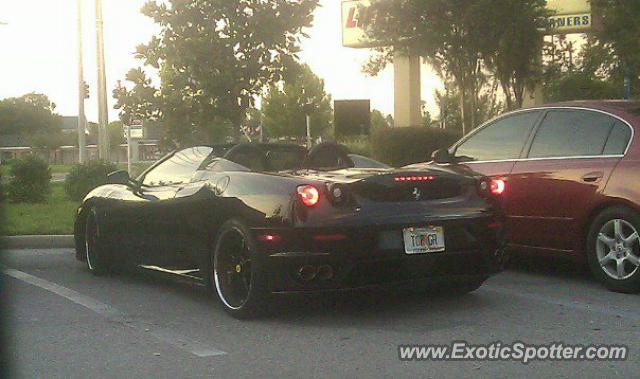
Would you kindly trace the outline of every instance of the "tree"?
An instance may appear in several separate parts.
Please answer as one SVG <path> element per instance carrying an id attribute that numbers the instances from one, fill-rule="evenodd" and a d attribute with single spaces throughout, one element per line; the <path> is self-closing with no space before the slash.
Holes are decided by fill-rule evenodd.
<path id="1" fill-rule="evenodd" d="M 445 82 L 445 90 L 435 92 L 436 103 L 440 111 L 439 121 L 435 121 L 440 127 L 451 131 L 455 134 L 462 134 L 462 114 L 459 102 L 459 95 L 453 85 L 447 85 Z M 503 110 L 502 104 L 498 101 L 494 91 L 495 87 L 490 90 L 484 91 L 479 97 L 476 106 L 474 118 L 481 124 L 499 115 Z"/>
<path id="2" fill-rule="evenodd" d="M 371 111 L 371 132 L 373 132 L 380 129 L 384 129 L 393 126 L 389 124 L 389 119 L 384 116 L 382 112 L 376 109 L 375 109 Z"/>
<path id="3" fill-rule="evenodd" d="M 113 121 L 108 124 L 107 128 L 107 132 L 109 136 L 109 140 L 112 147 L 118 146 L 126 143 L 126 140 L 123 127 L 123 121 Z M 89 136 L 89 140 L 94 143 L 97 143 L 98 139 L 98 124 L 94 123 L 88 123 Z"/>
<path id="4" fill-rule="evenodd" d="M 636 94 L 640 93 L 638 89 L 640 86 L 640 49 L 638 49 L 638 41 L 640 41 L 640 2 L 636 1 L 614 0 L 592 0 L 592 5 L 601 16 L 602 23 L 602 27 L 596 30 L 596 36 L 601 43 L 603 48 L 609 51 L 610 57 L 614 57 L 618 61 L 617 68 L 619 73 L 630 78 Z"/>
<path id="5" fill-rule="evenodd" d="M 137 48 L 137 56 L 146 65 L 158 71 L 159 85 L 154 84 L 142 68 L 131 70 L 126 77 L 130 87 L 121 84 L 113 91 L 123 119 L 138 118 L 163 121 L 170 136 L 180 142 L 188 142 L 202 138 L 203 133 L 211 142 L 224 138 L 230 124 L 237 130 L 244 120 L 246 111 L 263 88 L 282 79 L 284 70 L 297 59 L 303 29 L 311 25 L 318 0 L 191 0 L 169 0 L 159 2 L 151 1 L 143 7 L 142 12 L 153 19 L 160 28 L 159 35 L 153 37 L 150 42 Z"/>
<path id="6" fill-rule="evenodd" d="M 20 135 L 28 142 L 31 147 L 51 149 L 59 146 L 62 141 L 62 130 L 61 132 L 62 118 L 55 111 L 56 106 L 45 94 L 30 93 L 20 97 L 14 98 L 8 98 L 0 101 L 0 135 Z"/>
<path id="7" fill-rule="evenodd" d="M 581 50 L 577 49 L 572 42 L 564 36 L 555 36 L 545 44 L 543 61 L 544 81 L 543 91 L 545 99 L 550 102 L 577 100 L 608 99 L 621 97 L 623 93 L 624 72 L 621 63 L 609 45 L 602 42 L 594 35 L 588 37 Z"/>
<path id="8" fill-rule="evenodd" d="M 533 89 L 536 83 L 541 79 L 540 58 L 543 46 L 543 36 L 539 29 L 539 20 L 547 18 L 550 14 L 546 9 L 546 0 L 486 0 L 484 6 L 490 8 L 492 12 L 481 12 L 478 18 L 474 19 L 478 26 L 478 30 L 485 37 L 481 41 L 483 42 L 482 55 L 487 68 L 499 81 L 507 110 L 512 110 L 523 107 L 525 89 Z"/>
<path id="9" fill-rule="evenodd" d="M 331 105 L 331 97 L 325 92 L 324 81 L 316 76 L 307 65 L 299 65 L 291 68 L 287 73 L 287 78 L 279 85 L 271 85 L 264 99 L 262 108 L 263 118 L 263 126 L 268 137 L 294 136 L 300 137 L 306 135 L 306 112 L 308 111 L 311 117 L 311 132 L 313 136 L 317 136 L 329 129 L 332 124 L 333 113 Z"/>
<path id="10" fill-rule="evenodd" d="M 457 90 L 459 105 L 462 117 L 462 126 L 465 133 L 478 124 L 475 109 L 485 86 L 491 85 L 487 74 L 493 72 L 500 82 L 507 96 L 521 99 L 522 86 L 526 85 L 536 51 L 536 42 L 521 42 L 522 35 L 529 32 L 528 38 L 537 38 L 536 20 L 544 6 L 543 0 L 375 0 L 367 14 L 367 34 L 385 47 L 377 48 L 378 52 L 365 67 L 366 72 L 375 74 L 391 61 L 393 55 L 397 53 L 422 56 L 446 81 L 452 81 Z M 509 54 L 517 50 L 521 57 L 511 63 Z M 521 45 L 527 45 L 525 50 Z"/>

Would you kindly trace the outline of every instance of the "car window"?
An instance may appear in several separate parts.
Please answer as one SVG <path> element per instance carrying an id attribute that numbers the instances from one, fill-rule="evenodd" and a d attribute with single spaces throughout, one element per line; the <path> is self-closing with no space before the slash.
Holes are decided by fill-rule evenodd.
<path id="1" fill-rule="evenodd" d="M 519 158 L 531 130 L 540 113 L 539 111 L 532 111 L 508 116 L 495 122 L 475 133 L 460 145 L 456 149 L 455 156 L 463 160 L 478 161 L 485 161 L 515 159 Z"/>
<path id="2" fill-rule="evenodd" d="M 603 154 L 604 148 L 613 126 L 617 120 L 607 115 L 597 112 L 577 110 L 555 110 L 548 112 L 536 134 L 528 158 L 568 157 L 583 156 L 595 156 Z"/>
<path id="3" fill-rule="evenodd" d="M 214 160 L 206 165 L 202 170 L 214 172 L 237 171 L 250 171 L 249 169 L 239 164 L 230 161 L 223 158 L 214 158 Z"/>
<path id="4" fill-rule="evenodd" d="M 300 168 L 306 156 L 306 151 L 296 148 L 275 148 L 268 151 L 266 155 L 268 164 L 270 171 L 278 172 L 279 171 L 294 170 Z"/>
<path id="5" fill-rule="evenodd" d="M 210 147 L 192 147 L 180 151 L 176 153 L 170 158 L 162 163 L 146 174 L 143 180 L 143 185 L 150 186 L 177 184 L 188 182 L 202 162 L 211 154 L 213 149 Z"/>
<path id="6" fill-rule="evenodd" d="M 379 168 L 386 169 L 391 167 L 385 164 L 367 157 L 359 155 L 353 154 L 349 154 L 349 158 L 353 161 L 356 168 Z"/>
<path id="7" fill-rule="evenodd" d="M 604 155 L 621 155 L 625 153 L 631 137 L 631 130 L 628 125 L 618 120 L 614 125 L 614 126 L 610 134 L 604 149 Z"/>

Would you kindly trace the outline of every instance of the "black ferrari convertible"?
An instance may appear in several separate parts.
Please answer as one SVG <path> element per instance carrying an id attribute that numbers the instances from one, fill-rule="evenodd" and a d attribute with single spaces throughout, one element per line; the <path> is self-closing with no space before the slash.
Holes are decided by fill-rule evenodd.
<path id="1" fill-rule="evenodd" d="M 247 317 L 265 310 L 274 294 L 296 292 L 351 289 L 382 285 L 408 284 L 413 287 L 436 285 L 460 294 L 476 289 L 502 265 L 502 220 L 498 205 L 503 183 L 481 177 L 472 172 L 459 172 L 439 167 L 394 169 L 368 158 L 350 154 L 340 145 L 322 144 L 309 151 L 300 146 L 279 144 L 241 144 L 192 147 L 170 153 L 134 180 L 124 170 L 109 174 L 109 184 L 94 189 L 84 200 L 78 211 L 75 228 L 77 258 L 85 262 L 92 273 L 102 274 L 120 266 L 133 266 L 187 277 L 211 287 L 229 313 L 236 317 Z"/>

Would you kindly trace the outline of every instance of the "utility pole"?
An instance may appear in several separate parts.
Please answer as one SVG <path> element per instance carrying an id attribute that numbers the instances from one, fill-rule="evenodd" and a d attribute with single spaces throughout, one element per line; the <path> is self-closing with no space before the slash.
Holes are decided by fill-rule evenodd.
<path id="1" fill-rule="evenodd" d="M 78 137 L 79 155 L 78 159 L 79 163 L 85 163 L 87 159 L 86 154 L 86 137 L 85 133 L 86 129 L 85 104 L 85 100 L 87 95 L 87 90 L 84 79 L 83 56 L 83 40 L 82 33 L 83 29 L 82 24 L 82 0 L 77 0 L 78 34 L 78 124 L 77 129 Z"/>
<path id="2" fill-rule="evenodd" d="M 305 115 L 306 133 L 306 139 L 307 149 L 311 150 L 312 146 L 311 125 L 311 113 L 313 109 L 313 104 L 310 98 L 306 96 L 306 92 L 305 88 L 302 88 L 303 103 L 302 107 L 304 111 Z"/>
<path id="3" fill-rule="evenodd" d="M 98 84 L 98 99 L 99 121 L 99 155 L 101 159 L 108 161 L 110 153 L 110 147 L 107 130 L 108 122 L 108 110 L 106 88 L 106 76 L 105 69 L 104 46 L 103 25 L 102 0 L 95 0 L 95 14 L 96 22 L 97 44 L 97 62 Z"/>

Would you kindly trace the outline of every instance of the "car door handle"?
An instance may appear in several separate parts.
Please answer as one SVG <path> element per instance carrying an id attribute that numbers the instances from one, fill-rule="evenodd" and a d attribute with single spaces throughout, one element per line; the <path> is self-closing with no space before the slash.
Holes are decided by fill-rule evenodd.
<path id="1" fill-rule="evenodd" d="M 593 172 L 587 174 L 582 177 L 582 181 L 588 183 L 594 183 L 598 182 L 603 178 L 604 174 L 603 172 Z"/>

